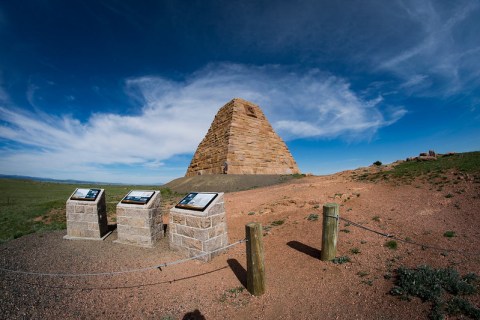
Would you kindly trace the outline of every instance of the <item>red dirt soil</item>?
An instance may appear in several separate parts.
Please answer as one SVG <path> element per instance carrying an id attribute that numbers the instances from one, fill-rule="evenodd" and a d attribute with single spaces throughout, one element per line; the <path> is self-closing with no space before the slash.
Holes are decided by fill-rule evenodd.
<path id="1" fill-rule="evenodd" d="M 101 318 L 135 319 L 427 319 L 431 305 L 416 298 L 406 302 L 389 294 L 395 274 L 394 270 L 400 266 L 414 267 L 426 264 L 436 267 L 454 267 L 462 274 L 471 272 L 480 273 L 480 249 L 478 245 L 480 233 L 480 184 L 462 180 L 437 192 L 429 183 L 417 181 L 410 185 L 352 181 L 348 172 L 329 176 L 303 178 L 279 185 L 225 195 L 230 243 L 245 238 L 245 224 L 254 221 L 269 227 L 273 221 L 283 220 L 284 224 L 270 227 L 264 238 L 267 293 L 259 297 L 252 296 L 245 290 L 246 264 L 245 244 L 239 244 L 207 263 L 192 261 L 158 270 L 113 275 L 76 278 L 24 275 L 0 271 L 0 319 L 42 318 L 83 319 Z M 176 253 L 169 251 L 166 238 L 152 249 L 115 244 L 116 232 L 102 242 L 62 240 L 65 231 L 29 235 L 0 246 L 0 268 L 41 272 L 84 273 L 127 270 L 148 267 L 183 258 Z M 319 260 L 322 234 L 322 205 L 329 202 L 340 203 L 340 216 L 370 228 L 402 238 L 447 249 L 463 250 L 469 254 L 429 249 L 399 242 L 396 251 L 385 247 L 386 238 L 348 224 L 340 222 L 337 256 L 350 256 L 351 262 L 339 264 Z M 467 298 L 476 306 L 480 305 L 479 294 Z M 443 233 L 454 230 L 457 237 L 447 238 Z M 318 221 L 307 220 L 309 214 L 319 214 Z"/>

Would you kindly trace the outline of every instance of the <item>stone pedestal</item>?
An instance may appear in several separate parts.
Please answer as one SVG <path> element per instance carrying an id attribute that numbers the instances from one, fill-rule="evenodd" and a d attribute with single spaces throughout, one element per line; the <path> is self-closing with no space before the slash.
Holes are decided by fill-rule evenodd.
<path id="1" fill-rule="evenodd" d="M 63 238 L 73 240 L 79 239 L 96 240 L 103 240 L 109 235 L 108 230 L 108 226 L 106 210 L 105 194 L 104 189 L 101 189 L 95 201 L 81 200 L 72 200 L 70 196 L 66 203 L 67 235 Z"/>
<path id="2" fill-rule="evenodd" d="M 155 243 L 164 236 L 163 223 L 163 219 L 161 207 L 161 196 L 160 191 L 156 191 L 147 204 L 127 204 L 121 202 L 117 204 L 116 212 L 117 216 L 117 228 L 118 238 L 114 242 L 118 243 L 134 245 L 146 247 L 154 247 Z"/>
<path id="3" fill-rule="evenodd" d="M 207 261 L 219 254 L 223 251 L 215 251 L 228 245 L 228 239 L 226 217 L 224 205 L 224 194 L 220 192 L 210 205 L 203 211 L 199 211 L 175 208 L 170 209 L 169 226 L 169 243 L 170 249 L 180 251 L 188 257 L 193 257 L 202 254 L 207 254 L 198 260 Z"/>

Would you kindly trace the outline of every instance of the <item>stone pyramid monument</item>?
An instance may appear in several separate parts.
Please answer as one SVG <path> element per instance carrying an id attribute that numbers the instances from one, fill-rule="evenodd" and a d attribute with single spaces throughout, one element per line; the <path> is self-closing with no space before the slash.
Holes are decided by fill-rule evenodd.
<path id="1" fill-rule="evenodd" d="M 198 147 L 187 171 L 186 176 L 209 174 L 290 174 L 300 173 L 296 163 L 283 140 L 276 134 L 259 106 L 239 98 L 235 98 L 222 107 L 216 115 L 206 135 Z"/>

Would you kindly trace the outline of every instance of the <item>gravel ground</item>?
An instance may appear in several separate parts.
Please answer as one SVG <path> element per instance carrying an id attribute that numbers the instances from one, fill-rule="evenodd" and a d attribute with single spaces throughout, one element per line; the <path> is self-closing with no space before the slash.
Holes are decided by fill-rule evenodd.
<path id="1" fill-rule="evenodd" d="M 274 186 L 225 195 L 230 243 L 245 237 L 245 223 L 256 221 L 267 227 L 264 240 L 267 289 L 263 296 L 253 297 L 244 289 L 246 278 L 245 244 L 239 244 L 208 263 L 196 261 L 149 271 L 87 277 L 43 276 L 17 274 L 0 271 L 0 319 L 90 319 L 94 318 L 117 319 L 413 319 L 427 319 L 430 305 L 419 300 L 405 301 L 388 294 L 393 285 L 394 270 L 401 265 L 412 267 L 427 264 L 436 267 L 454 266 L 463 274 L 469 272 L 480 273 L 480 252 L 478 241 L 480 234 L 480 185 L 468 180 L 437 191 L 424 182 L 398 186 L 382 183 L 353 182 L 348 172 L 324 177 L 309 177 Z M 84 273 L 118 271 L 149 267 L 183 258 L 169 249 L 165 238 L 153 249 L 115 244 L 116 232 L 112 233 L 104 242 L 63 240 L 65 231 L 29 235 L 0 245 L 0 268 L 53 273 Z M 341 216 L 376 230 L 403 238 L 448 249 L 458 249 L 479 254 L 471 255 L 427 249 L 399 242 L 396 251 L 385 247 L 386 238 L 341 222 L 337 256 L 348 255 L 352 262 L 341 264 L 320 261 L 322 205 L 328 202 L 339 202 Z M 447 238 L 442 235 L 448 230 L 454 230 L 457 237 Z M 469 298 L 475 305 L 480 306 L 479 294 Z M 307 220 L 309 214 L 319 214 L 318 221 Z M 272 221 L 283 221 L 282 225 L 272 226 Z"/>

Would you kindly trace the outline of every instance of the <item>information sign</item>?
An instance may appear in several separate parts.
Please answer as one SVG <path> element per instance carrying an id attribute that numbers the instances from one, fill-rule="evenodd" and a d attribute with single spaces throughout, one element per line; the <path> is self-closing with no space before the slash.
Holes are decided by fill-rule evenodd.
<path id="1" fill-rule="evenodd" d="M 77 188 L 73 195 L 72 195 L 70 199 L 73 200 L 78 200 L 95 201 L 101 190 L 99 189 L 91 189 Z"/>
<path id="2" fill-rule="evenodd" d="M 155 193 L 155 191 L 136 190 L 132 190 L 122 199 L 121 203 L 134 204 L 138 204 L 143 205 L 148 203 Z"/>
<path id="3" fill-rule="evenodd" d="M 180 201 L 175 207 L 177 208 L 193 210 L 204 211 L 217 196 L 217 193 L 190 193 Z"/>

